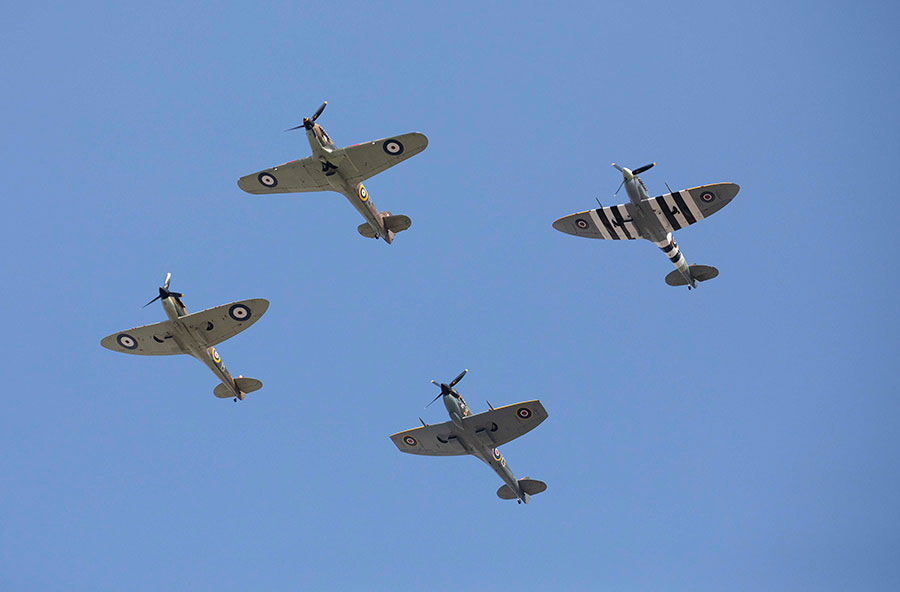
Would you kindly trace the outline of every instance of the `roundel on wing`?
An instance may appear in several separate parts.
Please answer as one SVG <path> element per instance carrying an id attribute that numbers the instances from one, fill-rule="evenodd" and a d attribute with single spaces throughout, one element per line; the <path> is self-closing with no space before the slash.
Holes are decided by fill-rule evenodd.
<path id="1" fill-rule="evenodd" d="M 233 320 L 241 322 L 248 320 L 252 314 L 250 309 L 246 305 L 240 304 L 236 304 L 231 306 L 229 310 L 229 315 Z"/>
<path id="2" fill-rule="evenodd" d="M 125 333 L 122 333 L 117 336 L 116 340 L 119 345 L 124 348 L 130 350 L 136 349 L 138 345 L 136 340 L 130 335 Z"/>
<path id="3" fill-rule="evenodd" d="M 414 447 L 418 445 L 417 439 L 411 436 L 408 435 L 403 437 L 403 440 L 405 444 L 411 447 Z"/>
<path id="4" fill-rule="evenodd" d="M 714 193 L 710 191 L 705 191 L 701 194 L 700 198 L 703 202 L 708 203 L 714 201 L 716 197 Z"/>
<path id="5" fill-rule="evenodd" d="M 589 225 L 586 220 L 582 219 L 583 218 L 579 218 L 575 220 L 575 224 L 578 228 L 583 230 L 588 229 Z"/>
<path id="6" fill-rule="evenodd" d="M 386 139 L 383 144 L 383 150 L 388 154 L 392 156 L 397 156 L 403 153 L 404 149 L 402 143 L 395 139 Z"/>
<path id="7" fill-rule="evenodd" d="M 533 417 L 533 413 L 531 409 L 527 407 L 521 407 L 516 410 L 516 414 L 518 418 L 527 420 Z"/>
<path id="8" fill-rule="evenodd" d="M 272 174 L 263 172 L 258 175 L 258 181 L 264 186 L 269 188 L 273 188 L 278 185 L 278 181 L 276 177 Z"/>

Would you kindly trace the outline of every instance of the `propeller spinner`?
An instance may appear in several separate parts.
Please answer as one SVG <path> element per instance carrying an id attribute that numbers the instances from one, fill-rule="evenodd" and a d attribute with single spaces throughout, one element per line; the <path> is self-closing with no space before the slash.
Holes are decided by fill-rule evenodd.
<path id="1" fill-rule="evenodd" d="M 623 181 L 622 181 L 614 194 L 615 197 L 621 189 L 625 182 L 631 180 L 631 179 L 655 166 L 655 162 L 642 166 L 632 170 L 622 167 L 615 163 L 611 165 L 623 174 Z"/>
<path id="2" fill-rule="evenodd" d="M 427 405 L 426 408 L 443 396 L 450 395 L 459 398 L 460 396 L 458 392 L 453 388 L 464 376 L 469 371 L 465 369 L 455 378 L 448 384 L 444 383 L 439 383 L 434 380 L 430 381 L 441 388 L 441 392 Z"/>
<path id="3" fill-rule="evenodd" d="M 315 121 L 322 113 L 327 105 L 327 101 L 325 101 L 312 116 L 308 118 L 304 117 L 302 124 L 285 130 L 286 131 L 291 131 L 299 129 L 304 128 L 308 130 L 312 129 Z"/>
<path id="4" fill-rule="evenodd" d="M 142 307 L 143 308 L 148 306 L 157 300 L 171 296 L 176 297 L 174 298 L 179 299 L 184 295 L 181 293 L 173 292 L 168 289 L 170 284 L 171 278 L 171 273 L 167 273 L 165 281 L 163 286 L 159 287 L 159 295 L 157 296 Z"/>

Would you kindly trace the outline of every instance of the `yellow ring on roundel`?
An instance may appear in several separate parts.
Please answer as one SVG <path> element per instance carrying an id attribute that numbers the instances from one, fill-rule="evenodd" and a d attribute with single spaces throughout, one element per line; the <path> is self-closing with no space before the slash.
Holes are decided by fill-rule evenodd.
<path id="1" fill-rule="evenodd" d="M 493 457 L 495 461 L 499 461 L 498 462 L 502 460 L 502 456 L 498 448 L 494 448 L 492 452 Z"/>
<path id="2" fill-rule="evenodd" d="M 368 199 L 368 194 L 366 188 L 361 184 L 360 183 L 358 190 L 358 194 L 361 201 L 366 202 Z"/>
<path id="3" fill-rule="evenodd" d="M 215 349 L 216 348 L 212 348 L 214 362 L 218 364 L 219 363 L 221 362 L 221 359 L 218 353 Z"/>

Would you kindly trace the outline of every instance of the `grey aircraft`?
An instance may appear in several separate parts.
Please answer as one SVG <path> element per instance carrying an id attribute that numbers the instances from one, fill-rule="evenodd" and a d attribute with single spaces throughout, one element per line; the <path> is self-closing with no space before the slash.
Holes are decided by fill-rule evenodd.
<path id="1" fill-rule="evenodd" d="M 169 320 L 114 333 L 100 340 L 102 346 L 113 351 L 139 355 L 164 355 L 189 354 L 204 363 L 221 382 L 213 392 L 216 397 L 244 400 L 246 394 L 260 389 L 263 383 L 256 379 L 239 376 L 232 377 L 214 346 L 242 331 L 257 321 L 267 310 L 269 303 L 266 299 L 251 299 L 231 303 L 189 314 L 181 300 L 183 294 L 168 290 L 172 275 L 168 273 L 163 287 L 159 287 L 159 295 L 144 306 L 160 301 Z"/>
<path id="2" fill-rule="evenodd" d="M 531 496 L 545 491 L 547 486 L 544 482 L 526 477 L 517 480 L 498 447 L 532 430 L 547 418 L 548 414 L 538 400 L 527 401 L 494 409 L 488 402 L 490 410 L 479 414 L 474 414 L 454 387 L 469 370 L 465 370 L 448 384 L 431 381 L 442 390 L 429 405 L 441 397 L 452 421 L 430 425 L 421 420 L 422 426 L 394 434 L 390 437 L 400 451 L 412 454 L 431 456 L 473 455 L 488 464 L 505 483 L 496 493 L 502 499 L 516 499 L 518 503 L 528 503 Z"/>
<path id="3" fill-rule="evenodd" d="M 655 162 L 632 170 L 613 164 L 622 174 L 623 180 L 620 189 L 624 184 L 629 197 L 630 203 L 599 208 L 562 217 L 553 223 L 554 228 L 564 233 L 590 238 L 618 240 L 644 238 L 657 245 L 677 268 L 665 277 L 667 285 L 696 288 L 699 282 L 715 278 L 719 272 L 715 267 L 703 265 L 687 265 L 672 235 L 675 231 L 695 223 L 713 214 L 729 203 L 739 191 L 739 185 L 732 183 L 716 183 L 668 193 L 651 199 L 639 174 L 653 167 Z"/>
<path id="4" fill-rule="evenodd" d="M 313 156 L 290 162 L 241 177 L 237 182 L 241 189 L 252 194 L 265 194 L 299 192 L 335 191 L 344 195 L 367 222 L 358 226 L 358 232 L 366 238 L 382 238 L 390 245 L 396 233 L 408 229 L 411 224 L 410 218 L 404 215 L 394 215 L 387 211 L 380 213 L 371 200 L 363 181 L 423 151 L 429 143 L 425 135 L 413 132 L 338 149 L 322 127 L 315 122 L 327 104 L 326 100 L 311 117 L 303 119 L 302 124 L 288 130 L 305 129 Z"/>

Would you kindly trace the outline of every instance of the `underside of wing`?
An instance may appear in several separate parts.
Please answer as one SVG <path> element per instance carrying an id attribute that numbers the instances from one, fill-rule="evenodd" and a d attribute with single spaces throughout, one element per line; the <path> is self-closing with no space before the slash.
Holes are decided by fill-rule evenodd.
<path id="1" fill-rule="evenodd" d="M 547 418 L 548 414 L 539 400 L 531 400 L 502 407 L 464 418 L 463 421 L 467 428 L 471 427 L 479 438 L 485 443 L 491 442 L 495 447 L 506 443 L 522 435 L 535 428 Z"/>
<path id="2" fill-rule="evenodd" d="M 390 437 L 400 451 L 412 454 L 432 456 L 452 456 L 469 454 L 458 440 L 456 427 L 449 421 L 444 423 L 418 427 L 391 435 Z"/>
<path id="3" fill-rule="evenodd" d="M 693 224 L 711 215 L 729 203 L 736 195 L 739 189 L 738 185 L 731 183 L 716 183 L 673 192 L 649 199 L 651 207 L 667 231 L 674 231 Z"/>
<path id="4" fill-rule="evenodd" d="M 563 233 L 590 238 L 613 240 L 630 240 L 642 237 L 628 210 L 627 204 L 620 204 L 577 213 L 560 218 L 553 223 L 553 227 Z"/>
<path id="5" fill-rule="evenodd" d="M 268 301 L 264 299 L 251 299 L 222 305 L 187 315 L 179 319 L 187 325 L 206 347 L 213 346 L 241 332 L 257 321 L 266 311 L 269 305 Z"/>
<path id="6" fill-rule="evenodd" d="M 344 178 L 355 185 L 423 151 L 428 145 L 427 137 L 423 134 L 415 132 L 405 134 L 359 144 L 341 149 L 338 164 Z"/>
<path id="7" fill-rule="evenodd" d="M 159 323 L 134 328 L 112 334 L 102 339 L 100 344 L 105 348 L 118 352 L 139 355 L 172 355 L 186 353 L 174 339 L 172 322 L 167 320 Z"/>
<path id="8" fill-rule="evenodd" d="M 241 177 L 238 181 L 239 187 L 246 192 L 254 194 L 266 194 L 322 191 L 331 189 L 324 172 L 321 171 L 322 164 L 311 157 L 301 159 L 290 162 Z"/>

